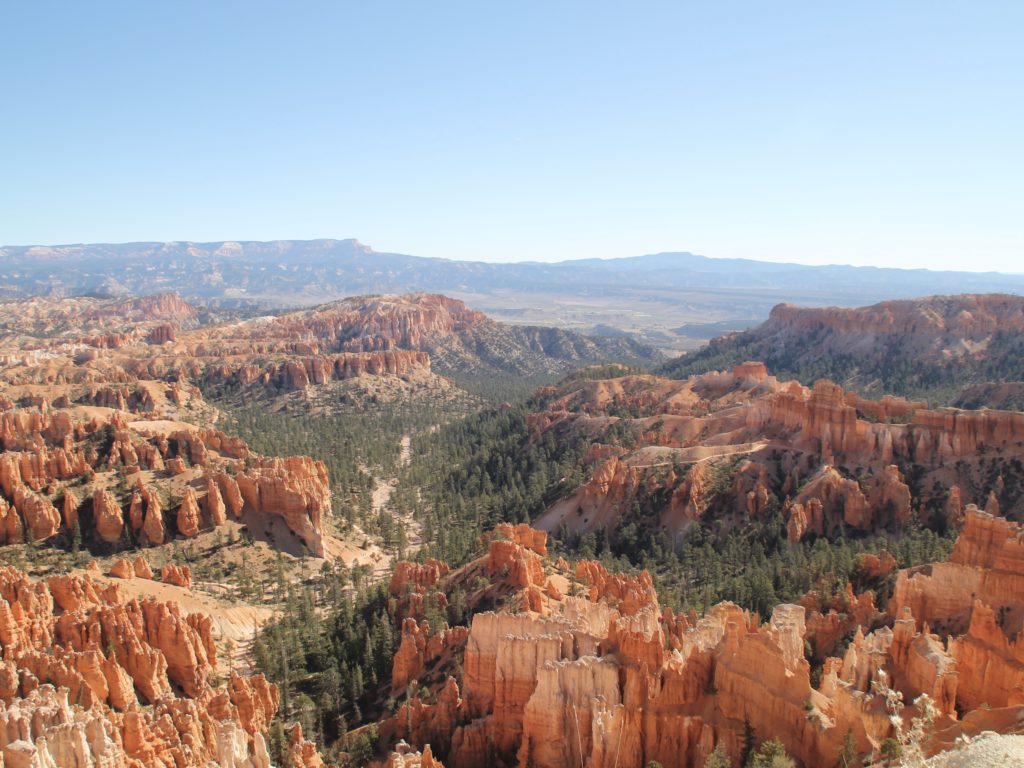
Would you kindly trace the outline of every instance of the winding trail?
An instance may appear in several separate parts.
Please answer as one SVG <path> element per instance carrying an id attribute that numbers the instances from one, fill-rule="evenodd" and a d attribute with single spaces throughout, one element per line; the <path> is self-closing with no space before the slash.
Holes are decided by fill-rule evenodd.
<path id="1" fill-rule="evenodd" d="M 387 577 L 395 558 L 376 543 L 366 546 L 359 546 L 351 542 L 353 538 L 358 539 L 361 533 L 357 527 L 346 541 L 333 537 L 328 538 L 325 542 L 325 547 L 330 554 L 343 560 L 347 565 L 360 564 L 368 565 L 373 569 L 372 576 L 375 580 Z M 406 534 L 406 551 L 411 554 L 423 546 L 422 527 L 410 513 L 402 513 L 395 509 L 392 503 L 392 496 L 397 487 L 398 479 L 397 474 L 390 476 L 374 476 L 375 484 L 371 493 L 371 509 L 374 516 L 384 513 L 391 515 L 405 526 Z M 400 440 L 399 463 L 401 467 L 408 466 L 412 457 L 411 435 L 404 435 Z M 368 467 L 362 467 L 365 472 L 370 473 Z"/>

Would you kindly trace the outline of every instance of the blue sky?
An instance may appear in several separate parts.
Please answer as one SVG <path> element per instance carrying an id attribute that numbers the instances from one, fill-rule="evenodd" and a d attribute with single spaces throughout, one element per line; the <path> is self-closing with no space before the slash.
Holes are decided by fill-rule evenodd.
<path id="1" fill-rule="evenodd" d="M 0 244 L 355 237 L 381 250 L 491 261 L 625 256 L 672 250 L 773 260 L 1024 271 L 1024 2 L 1000 2 L 492 2 L 43 2 L 0 5 Z"/>

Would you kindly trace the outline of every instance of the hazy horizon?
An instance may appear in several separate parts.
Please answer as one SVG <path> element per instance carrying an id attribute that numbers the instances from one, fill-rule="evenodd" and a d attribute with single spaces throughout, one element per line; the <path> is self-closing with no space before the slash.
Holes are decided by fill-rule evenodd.
<path id="1" fill-rule="evenodd" d="M 110 241 L 51 243 L 15 243 L 0 244 L 0 248 L 58 248 L 92 246 L 119 246 L 137 243 L 183 243 L 206 244 L 226 242 L 253 243 L 279 242 L 355 241 L 375 252 L 423 258 L 433 258 L 458 262 L 496 264 L 554 264 L 593 260 L 610 261 L 668 255 L 688 255 L 715 260 L 742 260 L 785 265 L 819 267 L 857 267 L 885 269 L 920 270 L 935 272 L 962 272 L 982 274 L 990 273 L 1012 275 L 1024 275 L 1024 270 L 953 268 L 937 268 L 874 264 L 857 264 L 821 261 L 815 262 L 781 258 L 776 259 L 755 257 L 710 255 L 683 249 L 668 250 L 608 256 L 579 256 L 566 258 L 555 256 L 545 259 L 530 257 L 518 259 L 503 260 L 469 256 L 465 257 L 427 254 L 381 248 L 360 238 L 336 237 L 314 237 L 310 238 L 278 238 L 267 240 L 248 238 L 226 238 L 210 240 L 187 239 Z"/>

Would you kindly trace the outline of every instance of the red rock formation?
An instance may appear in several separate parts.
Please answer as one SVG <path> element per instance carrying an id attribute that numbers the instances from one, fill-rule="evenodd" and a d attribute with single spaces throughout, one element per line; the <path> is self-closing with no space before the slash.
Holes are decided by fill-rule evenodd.
<path id="1" fill-rule="evenodd" d="M 218 474 L 216 478 L 224 501 L 236 519 L 241 517 L 244 506 L 244 502 L 237 483 L 233 477 L 227 474 Z"/>
<path id="2" fill-rule="evenodd" d="M 326 768 L 324 763 L 316 749 L 315 744 L 303 738 L 301 725 L 295 723 L 289 731 L 289 748 L 290 764 L 296 768 Z"/>
<path id="3" fill-rule="evenodd" d="M 399 648 L 396 652 L 392 667 L 392 692 L 396 694 L 403 692 L 410 683 L 415 681 L 423 675 L 428 667 L 443 656 L 459 649 L 464 645 L 469 633 L 465 627 L 445 628 L 431 635 L 429 623 L 425 620 L 418 622 L 411 618 L 406 618 L 402 625 L 402 636 Z"/>
<path id="4" fill-rule="evenodd" d="M 132 566 L 135 577 L 152 580 L 154 577 L 153 571 L 145 557 L 140 555 L 132 561 Z"/>
<path id="5" fill-rule="evenodd" d="M 862 553 L 857 556 L 856 560 L 858 569 L 865 577 L 876 579 L 886 576 L 893 572 L 896 568 L 897 563 L 894 557 L 886 552 L 879 555 L 875 555 L 871 553 Z"/>
<path id="6" fill-rule="evenodd" d="M 325 466 L 322 462 L 299 456 L 286 458 L 251 458 L 247 470 L 235 478 L 246 509 L 281 516 L 291 530 L 299 536 L 315 556 L 323 557 L 323 516 L 331 512 L 331 494 Z"/>
<path id="7" fill-rule="evenodd" d="M 954 524 L 965 502 L 961 487 L 973 487 L 980 471 L 979 450 L 995 451 L 997 464 L 1024 458 L 1024 417 L 1014 412 L 930 410 L 923 404 L 889 397 L 870 402 L 826 380 L 807 388 L 796 382 L 781 383 L 756 364 L 746 364 L 729 373 L 714 372 L 678 382 L 650 376 L 626 376 L 605 380 L 569 380 L 545 393 L 542 411 L 528 415 L 528 427 L 533 438 L 556 425 L 574 430 L 595 443 L 585 458 L 591 478 L 540 516 L 534 525 L 550 532 L 563 528 L 581 534 L 598 529 L 615 530 L 622 518 L 658 499 L 657 519 L 633 519 L 637 525 L 661 529 L 678 540 L 709 513 L 757 519 L 780 507 L 784 510 L 790 538 L 795 541 L 810 535 L 836 536 L 843 530 L 872 531 L 881 526 L 896 529 L 909 523 L 913 506 L 925 515 L 924 523 L 940 508 Z M 1007 498 L 998 480 L 977 501 L 989 498 L 990 509 L 1016 502 L 1015 515 L 1024 511 L 1024 505 Z M 912 499 L 907 477 L 913 477 L 919 498 Z M 951 482 L 961 484 L 946 494 Z"/>
<path id="8" fill-rule="evenodd" d="M 547 533 L 525 524 L 515 525 L 504 523 L 498 525 L 495 530 L 495 537 L 502 539 L 506 539 L 537 554 L 543 556 L 547 555 Z"/>
<path id="9" fill-rule="evenodd" d="M 893 606 L 914 605 L 926 612 L 917 617 L 901 606 L 889 626 L 866 632 L 884 621 L 868 595 L 854 595 L 851 589 L 824 603 L 810 594 L 798 605 L 779 605 L 766 625 L 731 604 L 717 605 L 702 619 L 675 616 L 660 608 L 649 576 L 611 574 L 598 563 L 580 562 L 575 575 L 585 588 L 583 597 L 567 597 L 536 584 L 536 573 L 515 583 L 521 596 L 537 588 L 544 599 L 517 613 L 476 613 L 465 641 L 463 689 L 450 678 L 431 704 L 419 696 L 415 679 L 442 670 L 461 641 L 430 634 L 427 625 L 407 618 L 393 669 L 393 694 L 409 690 L 412 696 L 380 728 L 385 745 L 402 738 L 418 748 L 428 743 L 450 763 L 471 768 L 496 764 L 641 768 L 652 760 L 666 765 L 699 766 L 719 742 L 735 758 L 741 750 L 745 721 L 761 739 L 776 735 L 803 765 L 830 765 L 849 730 L 862 754 L 877 748 L 891 733 L 890 716 L 871 686 L 885 672 L 907 702 L 927 692 L 943 714 L 943 724 L 981 707 L 1024 707 L 1024 642 L 1001 626 L 1024 614 L 1023 591 L 1006 588 L 1022 570 L 1017 527 L 971 509 L 951 562 L 900 574 Z M 459 583 L 491 566 L 492 557 L 525 562 L 537 555 L 505 530 L 486 556 L 441 580 L 438 568 L 403 568 L 391 591 L 400 595 L 420 580 L 425 590 Z M 1014 599 L 996 610 L 979 601 L 969 608 L 970 622 L 961 636 L 933 633 L 925 623 L 959 611 L 959 601 L 974 594 Z M 877 577 L 892 571 L 891 556 L 861 557 L 861 574 Z M 813 688 L 805 648 L 824 662 L 820 685 Z M 855 632 L 843 659 L 826 658 L 849 632 Z M 951 585 L 940 566 L 944 566 L 962 582 L 950 597 L 939 597 Z"/>
<path id="10" fill-rule="evenodd" d="M 110 543 L 117 543 L 121 541 L 124 528 L 123 513 L 115 497 L 103 488 L 97 488 L 93 493 L 92 499 L 93 507 L 93 518 L 97 535 L 104 541 Z"/>
<path id="11" fill-rule="evenodd" d="M 184 496 L 178 510 L 176 522 L 179 534 L 186 537 L 194 537 L 199 533 L 200 527 L 200 514 L 198 504 L 195 493 L 189 485 L 185 490 Z"/>
<path id="12" fill-rule="evenodd" d="M 192 582 L 192 575 L 190 566 L 180 566 L 172 564 L 167 564 L 162 567 L 160 572 L 162 581 L 174 585 L 185 588 L 191 588 Z"/>
<path id="13" fill-rule="evenodd" d="M 226 512 L 224 502 L 221 496 L 216 479 L 212 476 L 207 476 L 207 487 L 206 504 L 207 512 L 213 525 L 218 527 L 226 523 Z"/>
<path id="14" fill-rule="evenodd" d="M 422 752 L 413 749 L 403 742 L 399 742 L 395 747 L 384 764 L 375 764 L 382 768 L 444 768 L 443 764 L 434 758 L 429 744 L 425 745 Z"/>
<path id="15" fill-rule="evenodd" d="M 389 584 L 389 593 L 394 597 L 400 598 L 412 592 L 423 592 L 436 585 L 442 577 L 449 573 L 449 568 L 446 563 L 429 557 L 423 564 L 404 561 L 397 563 L 391 577 Z"/>
<path id="16" fill-rule="evenodd" d="M 135 574 L 134 570 L 130 561 L 124 558 L 119 558 L 112 566 L 110 570 L 110 576 L 120 579 L 133 579 Z"/>
<path id="17" fill-rule="evenodd" d="M 487 562 L 487 571 L 490 576 L 498 578 L 515 588 L 524 588 L 532 586 L 541 586 L 547 581 L 542 566 L 542 558 L 534 551 L 524 547 L 511 540 L 495 539 L 490 544 Z M 546 534 L 539 533 L 546 538 Z"/>
<path id="18" fill-rule="evenodd" d="M 155 546 L 162 544 L 165 540 L 166 534 L 160 502 L 155 492 L 149 489 L 143 489 L 142 494 L 146 510 L 142 530 L 143 537 L 146 543 Z"/>

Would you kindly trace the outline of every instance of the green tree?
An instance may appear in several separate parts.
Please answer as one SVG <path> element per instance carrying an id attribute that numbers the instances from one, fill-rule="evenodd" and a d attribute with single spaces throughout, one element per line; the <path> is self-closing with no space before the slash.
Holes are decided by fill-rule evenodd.
<path id="1" fill-rule="evenodd" d="M 852 728 L 848 728 L 842 744 L 838 750 L 835 768 L 853 768 L 855 765 L 859 756 L 857 747 L 857 743 Z"/>
<path id="2" fill-rule="evenodd" d="M 724 745 L 724 743 L 720 742 L 713 751 L 705 760 L 703 768 L 731 768 L 732 764 Z"/>
<path id="3" fill-rule="evenodd" d="M 753 754 L 747 764 L 748 768 L 796 768 L 795 761 L 789 757 L 783 744 L 776 737 L 761 744 L 757 751 Z"/>
<path id="4" fill-rule="evenodd" d="M 887 765 L 891 765 L 896 761 L 900 760 L 903 752 L 902 747 L 897 739 L 892 737 L 888 737 L 881 743 L 881 756 Z"/>
<path id="5" fill-rule="evenodd" d="M 361 768 L 371 761 L 376 753 L 379 736 L 376 725 L 370 725 L 349 737 L 346 746 L 346 750 L 349 756 L 349 763 L 352 768 Z"/>

